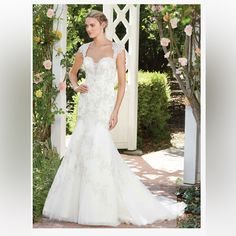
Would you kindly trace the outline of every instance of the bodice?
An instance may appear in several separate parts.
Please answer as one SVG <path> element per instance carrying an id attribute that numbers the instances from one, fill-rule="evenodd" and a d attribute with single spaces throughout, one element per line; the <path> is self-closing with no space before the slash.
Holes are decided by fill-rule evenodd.
<path id="1" fill-rule="evenodd" d="M 90 43 L 84 44 L 79 48 L 79 52 L 83 53 L 83 63 L 82 68 L 85 72 L 86 77 L 84 82 L 88 87 L 88 92 L 80 94 L 79 104 L 78 111 L 78 116 L 82 118 L 83 117 L 96 117 L 96 119 L 106 124 L 108 123 L 112 110 L 114 106 L 116 95 L 115 86 L 117 83 L 117 76 L 116 61 L 117 55 L 124 49 L 124 46 L 113 42 L 112 47 L 114 52 L 113 57 L 103 57 L 96 63 L 92 57 L 86 55 L 86 53 Z M 127 56 L 127 51 L 125 55 Z"/>

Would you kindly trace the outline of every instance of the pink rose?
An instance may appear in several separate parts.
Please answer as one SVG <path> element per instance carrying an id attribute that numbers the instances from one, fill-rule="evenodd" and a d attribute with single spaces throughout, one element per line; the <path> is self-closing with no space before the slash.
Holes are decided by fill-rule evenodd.
<path id="1" fill-rule="evenodd" d="M 43 67 L 44 65 L 45 69 L 50 70 L 52 65 L 52 62 L 50 60 L 45 60 L 43 63 Z"/>
<path id="2" fill-rule="evenodd" d="M 170 21 L 171 27 L 173 28 L 177 28 L 177 24 L 179 20 L 175 17 L 176 18 L 172 18 Z"/>
<path id="3" fill-rule="evenodd" d="M 169 58 L 170 52 L 169 50 L 164 56 L 164 58 Z"/>
<path id="4" fill-rule="evenodd" d="M 157 11 L 160 12 L 162 11 L 164 7 L 162 6 L 164 5 L 157 5 Z"/>
<path id="5" fill-rule="evenodd" d="M 167 47 L 170 41 L 170 39 L 166 38 L 161 38 L 160 42 L 162 46 L 163 46 Z"/>
<path id="6" fill-rule="evenodd" d="M 184 30 L 184 32 L 185 32 L 187 36 L 191 36 L 192 34 L 192 26 L 191 25 L 187 25 Z"/>
<path id="7" fill-rule="evenodd" d="M 65 90 L 66 88 L 66 82 L 60 82 L 58 86 L 58 88 L 61 92 Z"/>
<path id="8" fill-rule="evenodd" d="M 152 5 L 151 9 L 153 10 L 151 11 L 156 11 L 157 9 L 157 5 Z"/>
<path id="9" fill-rule="evenodd" d="M 200 55 L 200 48 L 196 48 L 195 51 L 195 52 L 199 57 Z"/>
<path id="10" fill-rule="evenodd" d="M 49 8 L 47 12 L 47 16 L 50 18 L 52 18 L 54 15 L 54 10 Z"/>
<path id="11" fill-rule="evenodd" d="M 178 58 L 178 62 L 182 65 L 180 66 L 186 66 L 187 64 L 187 59 L 183 57 L 182 58 Z"/>
<path id="12" fill-rule="evenodd" d="M 162 11 L 163 7 L 162 5 L 152 5 L 152 11 L 157 11 L 158 12 Z"/>

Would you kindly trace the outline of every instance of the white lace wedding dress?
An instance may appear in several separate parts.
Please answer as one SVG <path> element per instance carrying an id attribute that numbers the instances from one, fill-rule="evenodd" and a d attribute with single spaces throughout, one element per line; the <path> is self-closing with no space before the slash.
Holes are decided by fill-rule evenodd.
<path id="1" fill-rule="evenodd" d="M 116 226 L 122 223 L 131 223 L 135 225 L 143 225 L 152 223 L 157 220 L 171 220 L 182 214 L 186 205 L 185 203 L 173 201 L 166 199 L 155 197 L 139 179 L 137 175 L 132 172 L 122 158 L 113 142 L 109 129 L 109 123 L 110 115 L 114 107 L 116 97 L 116 93 L 113 87 L 117 84 L 116 69 L 116 56 L 125 48 L 117 43 L 113 42 L 112 47 L 114 51 L 113 57 L 104 57 L 97 62 L 94 61 L 92 57 L 86 56 L 86 52 L 90 43 L 83 44 L 78 50 L 84 55 L 83 67 L 86 73 L 86 83 L 89 89 L 87 93 L 81 93 L 78 108 L 78 117 L 77 124 L 71 138 L 64 157 L 54 179 L 45 202 L 42 215 L 51 219 L 73 222 L 88 225 L 97 225 Z"/>

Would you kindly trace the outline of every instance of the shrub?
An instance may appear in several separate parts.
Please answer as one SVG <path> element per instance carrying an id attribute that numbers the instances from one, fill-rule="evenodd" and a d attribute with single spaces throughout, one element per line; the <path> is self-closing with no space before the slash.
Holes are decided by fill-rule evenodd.
<path id="1" fill-rule="evenodd" d="M 33 159 L 33 220 L 34 222 L 38 220 L 41 216 L 43 207 L 49 190 L 57 170 L 61 162 L 61 161 L 55 149 L 52 149 L 51 144 L 49 140 L 42 142 L 34 140 Z"/>
<path id="2" fill-rule="evenodd" d="M 170 117 L 168 110 L 169 103 L 170 99 L 170 90 L 167 79 L 167 75 L 163 73 L 157 72 L 147 72 L 139 71 L 138 76 L 138 136 L 139 144 L 141 144 L 143 138 L 148 137 L 152 138 L 153 142 L 157 143 L 161 141 L 162 139 L 166 139 L 170 137 L 167 125 L 167 121 Z"/>
<path id="3" fill-rule="evenodd" d="M 200 184 L 197 184 L 193 186 L 186 189 L 182 187 L 179 187 L 176 192 L 176 196 L 184 201 L 187 205 L 185 209 L 186 217 L 182 219 L 179 220 L 178 224 L 179 228 L 200 228 L 200 223 L 201 215 L 200 217 L 201 212 L 200 199 Z"/>

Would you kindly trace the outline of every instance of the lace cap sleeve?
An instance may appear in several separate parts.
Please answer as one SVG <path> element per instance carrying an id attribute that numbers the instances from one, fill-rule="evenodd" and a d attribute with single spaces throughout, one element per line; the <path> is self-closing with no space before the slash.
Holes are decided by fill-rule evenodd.
<path id="1" fill-rule="evenodd" d="M 126 50 L 124 45 L 117 43 L 115 45 L 114 55 L 116 59 L 119 53 L 120 54 L 124 49 L 125 53 L 125 58 L 126 72 L 128 69 L 128 52 Z"/>
<path id="2" fill-rule="evenodd" d="M 83 59 L 86 55 L 86 51 L 87 51 L 88 44 L 82 44 L 79 48 L 77 52 L 78 54 L 78 52 L 82 53 L 83 57 Z M 84 65 L 82 62 L 81 69 L 84 70 L 85 70 Z"/>
<path id="3" fill-rule="evenodd" d="M 86 56 L 86 52 L 88 47 L 88 43 L 84 43 L 86 44 L 83 44 L 79 47 L 78 52 L 81 52 L 84 58 Z"/>

